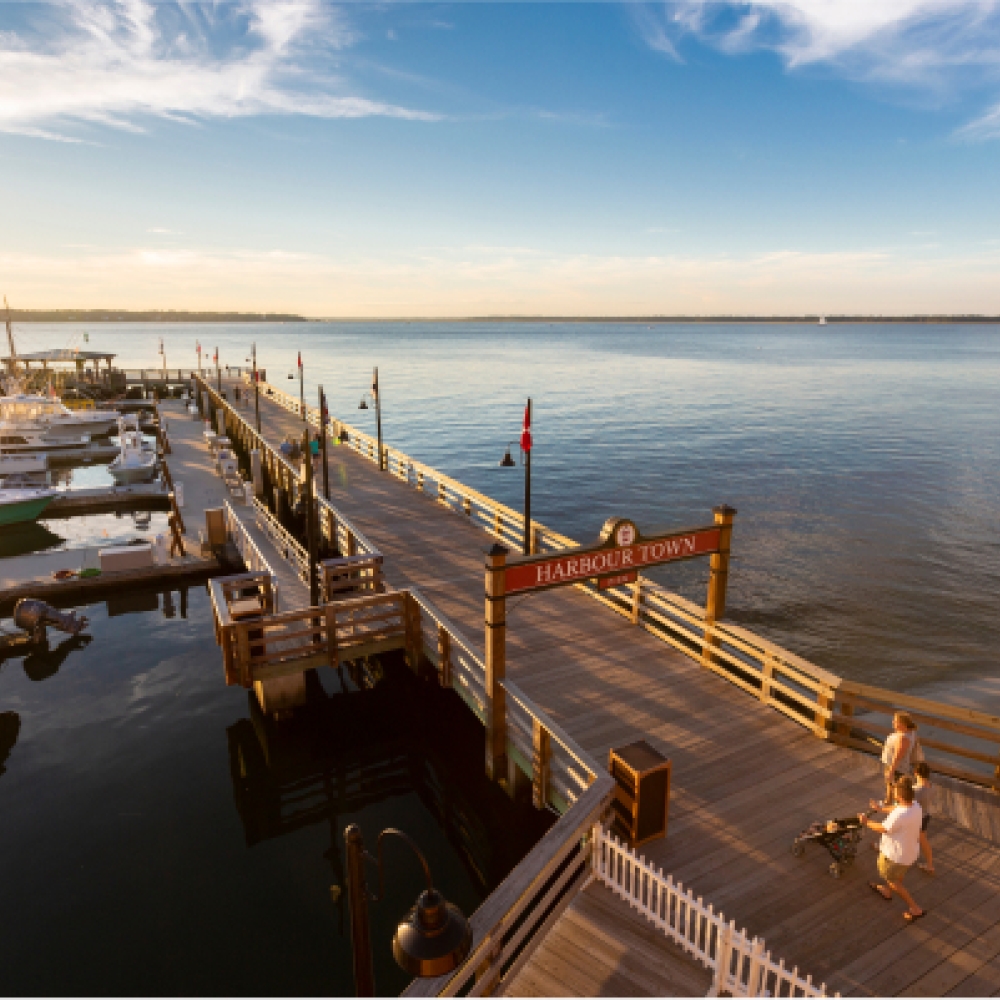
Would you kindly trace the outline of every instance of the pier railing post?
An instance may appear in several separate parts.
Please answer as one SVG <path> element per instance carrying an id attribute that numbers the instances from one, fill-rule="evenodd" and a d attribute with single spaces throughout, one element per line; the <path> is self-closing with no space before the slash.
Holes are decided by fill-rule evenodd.
<path id="1" fill-rule="evenodd" d="M 505 678 L 505 563 L 508 550 L 500 544 L 495 544 L 486 552 L 485 597 L 485 619 L 486 773 L 491 780 L 497 781 L 506 776 L 506 692 L 501 683 Z"/>
<path id="2" fill-rule="evenodd" d="M 719 551 L 710 556 L 710 575 L 705 615 L 707 624 L 713 624 L 723 617 L 725 613 L 731 539 L 733 523 L 737 510 L 726 505 L 721 505 L 713 508 L 715 524 L 720 528 Z M 706 631 L 704 638 L 703 653 L 706 662 L 712 662 L 711 647 L 720 645 L 718 638 Z"/>

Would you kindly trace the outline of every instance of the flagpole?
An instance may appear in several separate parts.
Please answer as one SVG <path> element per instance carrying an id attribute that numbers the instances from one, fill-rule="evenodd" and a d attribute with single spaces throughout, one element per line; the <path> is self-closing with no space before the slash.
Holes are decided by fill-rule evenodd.
<path id="1" fill-rule="evenodd" d="M 530 477 L 531 444 L 530 433 L 532 403 L 529 397 L 526 404 L 525 422 L 525 430 L 528 436 L 528 448 L 523 452 L 525 465 L 525 488 L 523 554 L 526 556 L 531 554 L 531 528 Z"/>

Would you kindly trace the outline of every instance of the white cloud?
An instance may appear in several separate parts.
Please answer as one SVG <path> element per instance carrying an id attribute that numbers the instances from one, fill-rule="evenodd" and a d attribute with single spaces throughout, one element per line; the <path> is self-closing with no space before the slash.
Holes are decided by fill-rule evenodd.
<path id="1" fill-rule="evenodd" d="M 351 94 L 348 83 L 333 71 L 338 53 L 355 40 L 338 11 L 317 0 L 250 0 L 241 4 L 170 5 L 147 0 L 69 0 L 46 8 L 34 31 L 0 32 L 0 130 L 62 141 L 80 141 L 65 131 L 69 123 L 99 123 L 119 129 L 141 130 L 144 117 L 152 116 L 190 122 L 205 118 L 274 114 L 343 118 L 382 116 L 429 120 L 439 116 Z"/>
<path id="2" fill-rule="evenodd" d="M 730 54 L 761 48 L 779 53 L 789 70 L 820 64 L 852 79 L 921 89 L 940 98 L 961 88 L 1000 82 L 1000 0 L 739 0 L 669 0 L 653 7 L 643 6 L 635 9 L 635 20 L 649 47 L 676 57 L 683 39 L 690 36 Z M 971 138 L 1000 135 L 1000 104 L 964 130 Z"/>

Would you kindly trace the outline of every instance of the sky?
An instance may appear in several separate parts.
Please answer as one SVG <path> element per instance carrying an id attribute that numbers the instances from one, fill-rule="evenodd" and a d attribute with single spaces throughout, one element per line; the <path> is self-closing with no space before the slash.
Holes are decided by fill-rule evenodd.
<path id="1" fill-rule="evenodd" d="M 7 1 L 0 4 L 0 287 L 15 307 L 287 311 L 314 317 L 447 317 L 501 315 L 591 315 L 1000 314 L 1000 0 L 682 0 L 666 3 L 328 3 L 323 0 L 243 0 L 237 3 L 63 0 L 48 4 Z"/>

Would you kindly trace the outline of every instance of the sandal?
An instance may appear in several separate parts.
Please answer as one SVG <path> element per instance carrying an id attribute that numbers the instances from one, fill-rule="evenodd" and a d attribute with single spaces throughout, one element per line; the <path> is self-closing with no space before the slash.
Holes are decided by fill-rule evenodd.
<path id="1" fill-rule="evenodd" d="M 868 886 L 884 900 L 888 902 L 892 902 L 892 895 L 886 895 L 882 890 L 883 887 L 878 883 L 873 882 L 869 882 Z"/>
<path id="2" fill-rule="evenodd" d="M 917 867 L 923 872 L 928 875 L 933 876 L 935 873 L 935 869 L 925 863 L 919 863 Z"/>
<path id="3" fill-rule="evenodd" d="M 922 910 L 919 914 L 914 914 L 909 911 L 904 912 L 903 917 L 907 923 L 912 923 L 926 916 L 927 912 L 926 910 Z"/>

